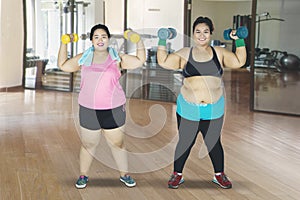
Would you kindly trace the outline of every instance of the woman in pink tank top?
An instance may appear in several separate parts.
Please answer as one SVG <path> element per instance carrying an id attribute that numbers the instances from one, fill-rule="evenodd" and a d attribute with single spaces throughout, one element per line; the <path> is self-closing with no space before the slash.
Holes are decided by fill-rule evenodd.
<path id="1" fill-rule="evenodd" d="M 146 55 L 143 42 L 138 34 L 132 31 L 125 34 L 129 36 L 133 34 L 136 36 L 134 41 L 136 44 L 136 55 L 131 55 L 118 53 L 115 49 L 109 47 L 109 41 L 111 36 L 108 27 L 102 24 L 93 26 L 90 32 L 90 39 L 92 43 L 92 47 L 81 53 L 71 58 L 67 56 L 67 43 L 63 39 L 58 54 L 58 65 L 62 71 L 71 72 L 81 71 L 81 79 L 80 90 L 78 99 L 79 107 L 79 112 L 80 130 L 82 145 L 80 151 L 80 175 L 75 185 L 78 188 L 85 188 L 88 181 L 88 173 L 94 157 L 96 157 L 96 150 L 102 133 L 104 135 L 111 149 L 113 157 L 117 165 L 117 168 L 120 172 L 120 181 L 130 188 L 137 184 L 132 177 L 128 174 L 127 154 L 125 150 L 124 141 L 124 134 L 122 130 L 125 123 L 126 117 L 125 107 L 126 99 L 125 93 L 122 88 L 119 81 L 122 69 L 134 69 L 142 66 L 146 60 Z M 72 34 L 69 39 L 72 41 Z"/>

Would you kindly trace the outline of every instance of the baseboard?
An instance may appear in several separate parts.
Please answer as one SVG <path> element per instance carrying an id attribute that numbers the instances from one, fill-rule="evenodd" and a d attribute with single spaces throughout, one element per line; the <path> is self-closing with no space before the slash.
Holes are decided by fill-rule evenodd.
<path id="1" fill-rule="evenodd" d="M 0 88 L 0 92 L 17 92 L 24 91 L 24 90 L 23 86 L 13 86 L 15 87 L 10 87 Z"/>

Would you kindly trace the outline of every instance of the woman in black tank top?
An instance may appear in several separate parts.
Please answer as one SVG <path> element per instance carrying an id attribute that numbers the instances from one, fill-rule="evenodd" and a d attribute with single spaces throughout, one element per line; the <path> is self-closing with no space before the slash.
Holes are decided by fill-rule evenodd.
<path id="1" fill-rule="evenodd" d="M 246 50 L 244 40 L 234 35 L 236 31 L 234 29 L 230 34 L 231 39 L 235 40 L 236 46 L 236 51 L 232 52 L 222 47 L 210 47 L 210 40 L 214 27 L 212 22 L 209 18 L 200 16 L 193 22 L 193 37 L 195 44 L 193 48 L 185 47 L 173 53 L 169 54 L 166 50 L 166 41 L 159 36 L 159 43 L 157 53 L 158 64 L 164 68 L 177 70 L 182 68 L 182 74 L 184 78 L 182 90 L 177 99 L 177 111 L 176 111 L 179 140 L 176 147 L 174 161 L 173 172 L 168 182 L 169 188 L 178 188 L 184 181 L 182 172 L 191 150 L 197 138 L 198 132 L 201 132 L 211 160 L 215 173 L 212 181 L 221 187 L 227 189 L 232 187 L 232 184 L 224 172 L 224 153 L 221 141 L 221 134 L 223 125 L 224 113 L 224 96 L 217 100 L 219 92 L 221 91 L 222 83 L 218 80 L 222 78 L 223 71 L 223 67 L 236 68 L 242 67 L 246 61 Z M 204 101 L 208 91 L 211 95 L 210 89 L 218 94 L 210 97 L 210 103 L 203 104 L 198 102 Z M 189 102 L 188 98 L 197 102 Z M 186 99 L 184 95 L 190 95 Z M 202 98 L 197 101 L 197 97 Z"/>

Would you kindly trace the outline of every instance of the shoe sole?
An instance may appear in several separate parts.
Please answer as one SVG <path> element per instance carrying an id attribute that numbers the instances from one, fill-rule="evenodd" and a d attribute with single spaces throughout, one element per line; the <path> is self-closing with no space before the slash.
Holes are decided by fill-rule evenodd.
<path id="1" fill-rule="evenodd" d="M 177 189 L 179 186 L 180 185 L 184 183 L 184 179 L 182 178 L 177 186 L 173 186 L 169 184 L 168 187 L 172 189 Z"/>
<path id="2" fill-rule="evenodd" d="M 231 186 L 226 186 L 228 187 L 223 186 L 218 182 L 216 180 L 212 180 L 212 182 L 218 185 L 222 188 L 225 189 L 229 189 L 233 187 Z"/>
<path id="3" fill-rule="evenodd" d="M 136 186 L 136 183 L 130 184 L 129 184 L 123 180 L 121 178 L 120 181 L 124 183 L 127 187 L 132 187 Z"/>
<path id="4" fill-rule="evenodd" d="M 75 184 L 75 187 L 78 189 L 84 189 L 87 185 L 88 184 L 83 185 L 79 185 Z"/>

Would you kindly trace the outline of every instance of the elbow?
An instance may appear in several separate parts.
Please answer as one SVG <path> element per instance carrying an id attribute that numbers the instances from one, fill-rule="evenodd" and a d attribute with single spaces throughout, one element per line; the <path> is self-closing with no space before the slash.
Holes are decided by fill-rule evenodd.
<path id="1" fill-rule="evenodd" d="M 136 65 L 135 63 L 136 67 L 136 68 L 142 66 L 146 61 L 146 53 L 144 53 L 144 54 L 136 56 L 137 60 Z"/>
<path id="2" fill-rule="evenodd" d="M 158 61 L 157 62 L 160 67 L 166 68 L 166 66 L 164 62 Z"/>
<path id="3" fill-rule="evenodd" d="M 158 60 L 158 65 L 163 68 L 167 69 L 171 69 L 170 68 L 168 65 L 167 66 L 165 62 L 159 62 Z"/>
<path id="4" fill-rule="evenodd" d="M 59 61 L 57 64 L 58 68 L 64 71 L 63 67 L 64 69 L 63 64 L 64 63 L 59 63 Z"/>
<path id="5" fill-rule="evenodd" d="M 170 66 L 168 66 L 167 62 L 165 61 L 167 60 L 159 57 L 157 57 L 157 62 L 159 66 L 166 69 L 170 68 Z"/>
<path id="6" fill-rule="evenodd" d="M 157 56 L 157 61 L 158 65 L 162 67 L 167 67 L 165 65 L 165 61 L 162 59 L 158 57 Z"/>
<path id="7" fill-rule="evenodd" d="M 57 62 L 59 63 L 57 63 L 58 68 L 62 69 L 62 63 Z"/>
<path id="8" fill-rule="evenodd" d="M 146 61 L 146 55 L 145 53 L 143 57 L 139 59 L 142 64 L 144 64 Z"/>
<path id="9" fill-rule="evenodd" d="M 131 66 L 126 66 L 125 64 L 124 69 L 135 69 L 143 66 L 146 60 L 142 60 L 138 59 L 140 60 L 136 62 L 135 63 L 130 65 Z"/>
<path id="10" fill-rule="evenodd" d="M 244 67 L 246 63 L 246 59 L 242 59 L 244 60 L 241 60 L 239 64 L 239 68 L 243 67 L 243 65 Z"/>
<path id="11" fill-rule="evenodd" d="M 146 61 L 146 59 L 141 59 L 143 60 L 139 60 L 139 62 L 137 62 L 136 68 L 141 67 L 143 66 Z"/>
<path id="12" fill-rule="evenodd" d="M 141 66 L 144 65 L 145 61 L 146 63 L 146 55 L 144 54 L 143 56 L 139 57 L 138 58 L 137 67 L 136 68 Z"/>

